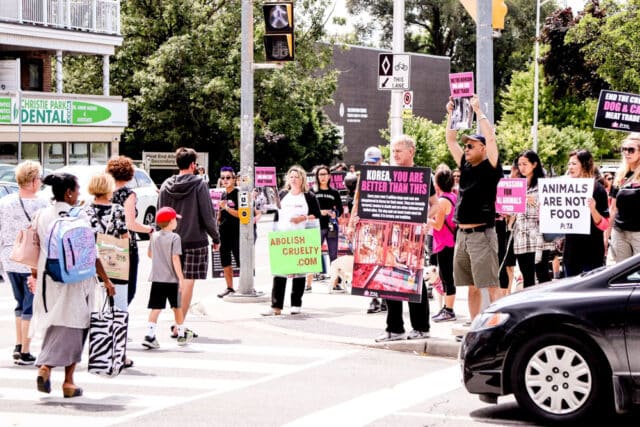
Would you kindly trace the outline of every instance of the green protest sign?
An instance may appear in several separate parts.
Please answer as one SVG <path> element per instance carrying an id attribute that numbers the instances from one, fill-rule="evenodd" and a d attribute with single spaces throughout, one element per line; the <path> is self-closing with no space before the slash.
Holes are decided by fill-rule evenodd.
<path id="1" fill-rule="evenodd" d="M 269 233 L 269 251 L 271 271 L 273 275 L 285 276 L 283 275 L 313 273 L 322 271 L 322 258 L 320 236 L 320 229 L 316 228 L 312 229 L 307 229 L 284 231 L 277 231 Z"/>

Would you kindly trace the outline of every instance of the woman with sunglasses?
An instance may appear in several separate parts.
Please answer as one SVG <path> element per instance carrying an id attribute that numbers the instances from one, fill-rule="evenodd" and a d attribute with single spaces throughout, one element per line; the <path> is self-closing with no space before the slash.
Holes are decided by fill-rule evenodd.
<path id="1" fill-rule="evenodd" d="M 564 272 L 566 277 L 574 276 L 594 269 L 604 265 L 604 244 L 603 231 L 609 227 L 609 211 L 606 192 L 604 188 L 595 178 L 595 171 L 593 157 L 590 152 L 584 149 L 571 151 L 569 157 L 567 175 L 573 178 L 592 178 L 594 182 L 594 188 L 592 198 L 588 201 L 591 213 L 591 225 L 590 234 L 566 234 L 563 255 Z"/>
<path id="2" fill-rule="evenodd" d="M 343 212 L 343 208 L 341 198 L 339 192 L 330 186 L 331 173 L 328 166 L 324 165 L 319 165 L 315 171 L 315 179 L 314 192 L 320 208 L 320 214 L 321 244 L 326 240 L 330 262 L 332 262 L 337 258 L 338 248 L 338 227 L 337 218 L 341 216 Z M 338 283 L 333 283 L 333 290 L 340 291 L 343 290 Z M 328 266 L 322 265 L 325 275 L 328 270 Z M 308 286 L 306 290 L 310 290 Z"/>
<path id="3" fill-rule="evenodd" d="M 226 289 L 218 295 L 219 299 L 235 292 L 233 285 L 233 275 L 232 254 L 238 267 L 240 266 L 239 247 L 239 238 L 240 228 L 238 208 L 238 190 L 236 187 L 236 175 L 232 167 L 224 166 L 220 170 L 220 181 L 226 193 L 222 197 L 219 204 L 218 216 L 221 244 L 219 250 L 220 259 L 226 284 Z"/>
<path id="4" fill-rule="evenodd" d="M 640 133 L 631 133 L 623 140 L 621 149 L 622 155 L 622 162 L 615 177 L 611 194 L 612 199 L 611 212 L 613 219 L 612 224 L 610 249 L 615 262 L 619 262 L 640 252 L 640 218 L 638 214 L 640 207 Z"/>
<path id="5" fill-rule="evenodd" d="M 320 217 L 320 209 L 317 201 L 313 193 L 309 192 L 306 177 L 306 173 L 301 166 L 293 166 L 287 172 L 285 189 L 280 194 L 280 209 L 278 209 L 274 226 L 280 231 L 305 229 L 307 222 L 312 221 Z M 287 280 L 287 276 L 274 276 L 272 290 L 272 305 L 260 314 L 264 316 L 280 315 L 283 308 Z M 291 308 L 291 315 L 301 313 L 302 298 L 305 288 L 305 274 L 297 274 L 292 276 Z"/>

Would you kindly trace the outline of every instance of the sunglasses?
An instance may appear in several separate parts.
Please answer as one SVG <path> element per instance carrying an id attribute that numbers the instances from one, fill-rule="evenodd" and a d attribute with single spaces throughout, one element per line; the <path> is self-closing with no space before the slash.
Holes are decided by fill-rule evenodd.
<path id="1" fill-rule="evenodd" d="M 613 181 L 613 177 L 606 177 L 606 180 L 609 181 Z"/>
<path id="2" fill-rule="evenodd" d="M 223 180 L 230 180 L 234 178 L 233 176 L 221 176 L 220 179 Z"/>
<path id="3" fill-rule="evenodd" d="M 464 149 L 471 150 L 475 149 L 474 148 L 474 145 L 469 143 L 468 143 L 464 145 Z"/>
<path id="4" fill-rule="evenodd" d="M 636 148 L 634 147 L 621 147 L 621 152 L 624 153 L 633 154 L 636 152 Z"/>

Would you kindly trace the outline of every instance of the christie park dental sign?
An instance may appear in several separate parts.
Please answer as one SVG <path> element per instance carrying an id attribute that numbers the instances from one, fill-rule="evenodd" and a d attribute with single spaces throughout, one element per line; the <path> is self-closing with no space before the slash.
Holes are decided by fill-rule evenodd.
<path id="1" fill-rule="evenodd" d="M 127 125 L 127 104 L 123 102 L 88 102 L 75 100 L 22 98 L 21 118 L 19 118 L 18 97 L 0 97 L 0 124 L 18 124 L 21 119 L 22 125 L 42 125 L 109 126 L 115 126 L 122 127 Z"/>

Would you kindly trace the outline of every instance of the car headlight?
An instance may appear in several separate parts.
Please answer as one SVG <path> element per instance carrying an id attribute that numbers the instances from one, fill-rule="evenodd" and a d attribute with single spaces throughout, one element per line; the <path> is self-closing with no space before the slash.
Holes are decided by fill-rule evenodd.
<path id="1" fill-rule="evenodd" d="M 499 326 L 503 324 L 508 320 L 510 316 L 508 313 L 494 312 L 484 312 L 476 316 L 471 325 L 471 330 L 476 331 L 493 328 Z"/>

